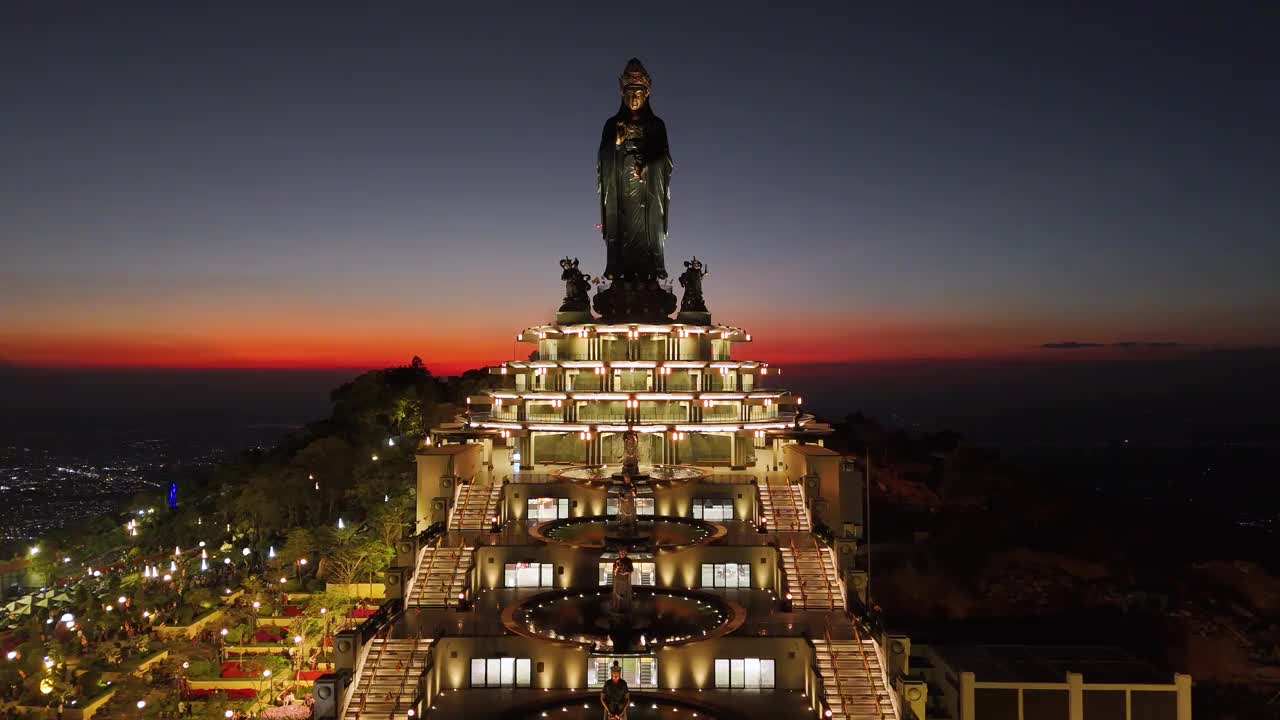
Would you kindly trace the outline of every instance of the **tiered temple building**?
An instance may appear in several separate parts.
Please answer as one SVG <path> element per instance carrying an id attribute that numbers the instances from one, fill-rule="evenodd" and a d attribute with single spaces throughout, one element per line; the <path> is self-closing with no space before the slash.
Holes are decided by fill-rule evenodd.
<path id="1" fill-rule="evenodd" d="M 318 682 L 316 717 L 329 718 L 619 718 L 924 718 L 928 691 L 921 674 L 910 672 L 910 639 L 887 634 L 854 609 L 862 607 L 865 577 L 854 561 L 863 526 L 864 475 L 859 464 L 823 446 L 830 429 L 803 411 L 802 399 L 781 388 L 782 370 L 747 353 L 753 337 L 747 329 L 713 322 L 701 289 L 706 267 L 695 258 L 684 263 L 679 308 L 667 276 L 664 256 L 671 168 L 665 128 L 647 105 L 651 81 L 638 61 L 631 61 L 619 82 L 624 104 L 604 126 L 599 153 L 602 227 L 609 260 L 594 295 L 575 258 L 560 262 L 566 294 L 554 320 L 515 333 L 531 353 L 491 369 L 499 388 L 468 400 L 468 411 L 455 423 L 433 429 L 417 451 L 417 535 L 402 542 L 386 584 L 389 601 L 379 615 L 334 641 L 338 672 Z M 606 681 L 614 698 L 626 697 L 625 706 L 601 704 Z M 610 678 L 614 670 L 627 685 L 624 697 Z"/>

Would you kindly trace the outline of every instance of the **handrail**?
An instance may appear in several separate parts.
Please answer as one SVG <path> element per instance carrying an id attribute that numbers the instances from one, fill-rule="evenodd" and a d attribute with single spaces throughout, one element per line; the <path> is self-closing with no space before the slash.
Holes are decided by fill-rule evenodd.
<path id="1" fill-rule="evenodd" d="M 814 545 L 815 558 L 821 570 L 824 582 L 822 584 L 828 599 L 828 604 L 831 609 L 835 609 L 837 607 L 834 601 L 834 597 L 831 591 L 831 583 L 827 581 L 827 568 L 824 564 L 821 550 L 815 538 Z M 833 565 L 832 570 L 836 570 L 836 566 Z M 837 581 L 839 580 L 837 571 Z M 843 601 L 840 606 L 843 607 Z"/>
<path id="2" fill-rule="evenodd" d="M 827 651 L 830 656 L 831 662 L 832 674 L 836 692 L 840 700 L 841 706 L 843 711 L 848 697 L 844 692 L 843 683 L 841 682 L 837 662 L 838 658 L 838 654 L 835 649 L 830 631 L 830 620 L 828 618 L 824 627 L 824 638 L 826 645 Z M 870 676 L 869 669 L 868 676 Z"/>
<path id="3" fill-rule="evenodd" d="M 407 683 L 408 677 L 418 650 L 418 646 L 421 639 L 421 628 L 417 627 L 413 639 L 414 643 L 409 654 L 400 683 L 401 692 L 396 695 L 394 706 L 389 716 L 389 720 L 394 720 L 396 714 L 400 709 L 401 699 L 403 696 L 403 691 Z"/>
<path id="4" fill-rule="evenodd" d="M 374 661 L 372 670 L 375 674 L 388 644 L 387 639 L 389 639 L 391 625 L 389 624 L 383 629 L 384 635 L 383 642 L 379 647 L 378 654 Z M 360 695 L 360 703 L 359 707 L 356 711 L 357 720 L 364 711 L 367 701 L 368 689 L 366 688 Z M 362 676 L 368 664 L 367 660 L 361 665 L 360 674 Z M 359 676 L 356 681 L 357 682 L 356 689 L 360 690 L 360 682 L 364 678 Z M 342 715 L 345 717 L 345 708 Z"/>
<path id="5" fill-rule="evenodd" d="M 454 503 L 453 507 L 449 509 L 448 522 L 448 529 L 453 530 L 457 530 L 455 520 L 458 508 L 463 507 L 469 497 L 472 483 L 468 482 L 464 483 L 459 481 L 455 483 Z"/>
<path id="6" fill-rule="evenodd" d="M 437 521 L 426 528 L 416 535 L 418 540 L 421 545 L 431 541 L 437 536 L 443 534 L 446 530 L 446 522 L 442 521 Z"/>
<path id="7" fill-rule="evenodd" d="M 405 604 L 403 598 L 393 598 L 383 602 L 376 611 L 362 622 L 357 628 L 357 632 L 360 637 L 361 643 L 366 643 L 380 631 L 390 626 L 392 617 L 403 610 Z"/>
<path id="8" fill-rule="evenodd" d="M 870 639 L 880 667 L 880 679 L 893 706 L 895 718 L 901 718 L 900 700 L 893 686 L 888 677 L 886 660 L 880 643 L 872 636 Z M 859 623 L 855 620 L 852 625 L 855 639 L 858 644 L 863 661 L 868 677 L 872 677 L 866 658 L 865 646 L 863 642 Z"/>
<path id="9" fill-rule="evenodd" d="M 832 571 L 835 575 L 836 581 L 839 588 L 841 601 L 840 608 L 847 611 L 848 599 L 848 592 L 846 583 L 844 578 L 840 576 L 839 566 L 835 552 L 830 546 L 816 548 L 820 553 L 825 552 L 831 564 Z M 817 543 L 815 539 L 815 547 L 817 547 Z"/>

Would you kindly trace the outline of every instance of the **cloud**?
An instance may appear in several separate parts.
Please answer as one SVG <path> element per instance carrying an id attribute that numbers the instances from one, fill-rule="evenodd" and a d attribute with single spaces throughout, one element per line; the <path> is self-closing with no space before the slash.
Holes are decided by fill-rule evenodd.
<path id="1" fill-rule="evenodd" d="M 1065 349 L 1098 348 L 1107 346 L 1105 344 L 1099 343 L 1093 343 L 1074 341 L 1065 341 L 1061 342 L 1046 343 L 1041 345 L 1042 349 L 1060 350 Z"/>
<path id="2" fill-rule="evenodd" d="M 1186 347 L 1185 343 L 1174 341 L 1125 341 L 1109 343 L 1084 342 L 1079 341 L 1062 341 L 1041 344 L 1040 349 L 1061 350 L 1100 348 L 1142 349 L 1169 348 L 1177 348 Z"/>

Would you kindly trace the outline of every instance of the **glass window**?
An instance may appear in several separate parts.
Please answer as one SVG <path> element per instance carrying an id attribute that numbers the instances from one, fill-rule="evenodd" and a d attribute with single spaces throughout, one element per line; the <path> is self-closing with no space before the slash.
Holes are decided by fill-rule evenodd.
<path id="1" fill-rule="evenodd" d="M 549 563 L 533 563 L 522 562 L 518 563 L 505 563 L 504 568 L 504 587 L 551 587 L 553 583 L 552 571 L 553 565 Z"/>
<path id="2" fill-rule="evenodd" d="M 719 688 L 750 689 L 773 689 L 775 685 L 775 660 L 766 658 L 751 658 L 731 659 L 717 658 L 714 662 L 715 671 L 714 678 L 715 686 Z"/>
<path id="3" fill-rule="evenodd" d="M 568 498 L 557 498 L 545 497 L 543 498 L 528 498 L 527 503 L 527 521 L 532 522 L 540 522 L 568 517 Z"/>
<path id="4" fill-rule="evenodd" d="M 713 498 L 695 498 L 692 509 L 694 518 L 710 521 L 719 521 L 734 520 L 734 513 L 733 502 L 727 499 Z"/>
<path id="5" fill-rule="evenodd" d="M 728 659 L 715 659 L 715 677 L 714 681 L 716 687 L 723 688 L 729 687 L 729 676 L 730 672 L 729 667 L 730 664 Z"/>
<path id="6" fill-rule="evenodd" d="M 656 660 L 651 657 L 633 657 L 596 656 L 589 659 L 587 679 L 588 687 L 601 687 L 609 679 L 611 666 L 615 660 L 619 663 L 622 677 L 629 686 L 656 690 Z"/>
<path id="7" fill-rule="evenodd" d="M 471 660 L 471 687 L 527 687 L 531 685 L 531 660 L 527 658 L 476 658 Z"/>
<path id="8" fill-rule="evenodd" d="M 704 563 L 701 571 L 703 587 L 730 588 L 751 588 L 751 568 L 749 563 Z"/>
<path id="9" fill-rule="evenodd" d="M 656 574 L 656 563 L 644 561 L 633 561 L 633 567 L 632 582 L 633 586 L 655 586 Z M 605 586 L 612 584 L 612 572 L 613 560 L 599 562 L 599 571 L 600 585 Z"/>
<path id="10" fill-rule="evenodd" d="M 654 498 L 650 497 L 638 497 L 636 500 L 636 510 L 638 516 L 651 516 L 655 515 L 655 507 Z M 616 497 L 611 496 L 606 499 L 606 514 L 609 516 L 616 516 L 618 512 L 618 501 Z"/>

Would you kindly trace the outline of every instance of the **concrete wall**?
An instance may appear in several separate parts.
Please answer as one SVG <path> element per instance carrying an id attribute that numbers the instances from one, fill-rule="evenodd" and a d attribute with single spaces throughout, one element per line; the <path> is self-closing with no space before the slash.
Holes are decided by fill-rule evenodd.
<path id="1" fill-rule="evenodd" d="M 556 588 L 598 588 L 600 552 L 586 552 L 568 546 L 535 544 L 520 546 L 483 546 L 477 549 L 476 568 L 473 578 L 473 592 L 488 588 L 504 587 L 504 567 L 506 563 L 530 562 L 554 564 L 553 578 Z M 752 568 L 752 588 L 778 590 L 778 554 L 774 548 L 766 546 L 710 546 L 704 545 L 670 553 L 659 553 L 654 559 L 658 586 L 697 589 L 701 583 L 701 564 L 706 563 L 749 563 Z"/>
<path id="2" fill-rule="evenodd" d="M 453 478 L 471 480 L 487 468 L 483 465 L 484 445 L 474 443 L 463 445 L 448 445 L 421 449 L 416 454 L 417 477 L 416 488 L 416 512 L 417 530 L 422 531 L 433 523 L 446 521 L 455 490 Z"/>
<path id="3" fill-rule="evenodd" d="M 779 690 L 805 690 L 807 669 L 812 662 L 812 651 L 803 638 L 724 637 L 708 641 L 658 649 L 656 653 L 660 688 L 714 688 L 714 659 L 719 658 L 765 658 L 775 660 L 775 688 Z"/>
<path id="4" fill-rule="evenodd" d="M 496 637 L 445 637 L 435 645 L 434 670 L 441 690 L 470 687 L 470 662 L 474 658 L 513 657 L 530 659 L 532 663 L 531 681 L 534 688 L 581 689 L 587 686 L 588 653 L 583 648 L 516 636 Z M 806 676 L 814 658 L 808 644 L 801 638 L 726 637 L 697 643 L 661 648 L 655 652 L 660 689 L 714 687 L 714 659 L 719 658 L 765 658 L 775 660 L 775 687 L 780 690 L 807 690 L 810 685 Z"/>
<path id="5" fill-rule="evenodd" d="M 682 517 L 692 517 L 692 504 L 695 499 L 718 498 L 733 500 L 735 519 L 756 522 L 756 487 L 750 484 L 689 483 L 654 493 L 655 514 Z M 509 483 L 504 488 L 502 501 L 505 507 L 504 517 L 520 521 L 526 520 L 528 499 L 534 497 L 547 497 L 566 498 L 570 500 L 569 513 L 571 517 L 606 514 L 606 494 L 604 490 L 571 483 Z"/>
<path id="6" fill-rule="evenodd" d="M 523 522 L 527 517 L 527 499 L 534 497 L 545 497 L 566 498 L 570 500 L 569 514 L 573 517 L 605 514 L 606 506 L 606 494 L 604 490 L 599 490 L 575 483 L 509 483 L 504 487 L 502 501 L 506 510 L 505 517 Z"/>
<path id="7" fill-rule="evenodd" d="M 435 645 L 434 670 L 441 691 L 470 687 L 470 668 L 472 659 L 503 657 L 528 658 L 532 661 L 531 676 L 532 688 L 585 689 L 588 656 L 586 651 L 579 647 L 516 636 L 495 637 L 444 637 Z"/>

